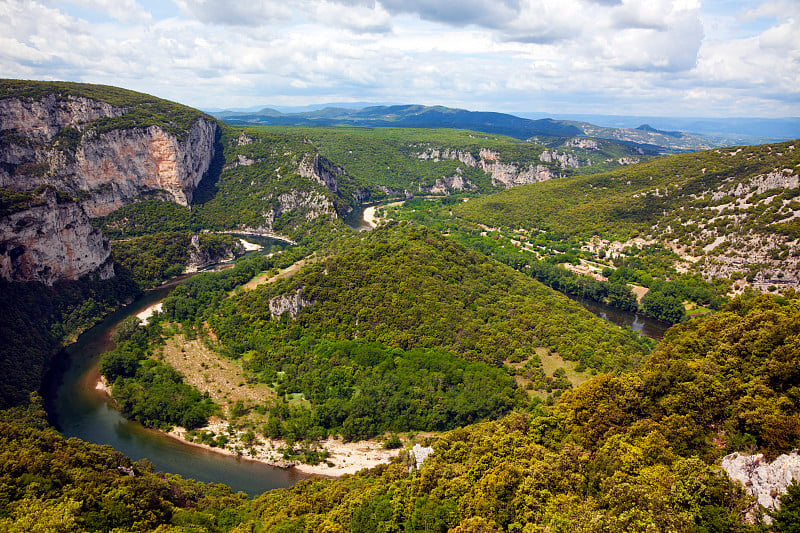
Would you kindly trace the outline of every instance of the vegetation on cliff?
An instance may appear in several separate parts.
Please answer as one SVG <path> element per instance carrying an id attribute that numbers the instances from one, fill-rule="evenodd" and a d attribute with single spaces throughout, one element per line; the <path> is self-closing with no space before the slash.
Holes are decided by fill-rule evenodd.
<path id="1" fill-rule="evenodd" d="M 202 258 L 210 263 L 214 263 L 227 259 L 233 259 L 236 254 L 241 255 L 239 239 L 231 235 L 207 234 L 196 235 L 196 247 L 191 234 L 172 232 L 170 233 L 160 233 L 112 243 L 111 247 L 114 260 L 120 268 L 128 271 L 132 279 L 143 288 L 148 288 L 182 273 L 191 262 L 193 257 Z"/>
<path id="2" fill-rule="evenodd" d="M 214 118 L 193 108 L 146 94 L 117 87 L 85 83 L 0 79 L 0 98 L 26 98 L 38 101 L 50 96 L 64 98 L 86 98 L 108 103 L 125 111 L 121 116 L 104 118 L 92 122 L 87 128 L 100 134 L 116 129 L 145 128 L 152 126 L 157 126 L 181 140 L 185 138 L 191 126 L 200 117 L 217 122 Z M 68 127 L 66 135 L 77 132 L 79 141 L 80 135 L 85 133 L 87 129 L 80 132 Z M 76 144 L 74 139 L 68 144 Z"/>
<path id="3" fill-rule="evenodd" d="M 586 238 L 596 235 L 625 239 L 633 235 L 647 235 L 656 230 L 671 228 L 670 237 L 694 246 L 702 244 L 698 226 L 720 216 L 720 210 L 713 207 L 729 204 L 730 198 L 712 199 L 715 192 L 743 186 L 748 195 L 757 184 L 748 182 L 753 178 L 786 169 L 796 173 L 800 159 L 800 152 L 793 141 L 777 144 L 719 149 L 662 158 L 600 174 L 556 180 L 503 192 L 463 204 L 454 209 L 457 215 L 475 222 L 496 226 L 556 231 L 565 235 Z M 732 208 L 747 216 L 735 226 L 722 225 L 731 229 L 743 230 L 771 224 L 778 220 L 764 218 L 773 212 L 792 208 L 781 202 L 775 202 L 769 210 L 760 209 L 754 204 Z M 792 200 L 794 188 L 770 190 L 769 198 Z M 703 219 L 698 219 L 697 209 L 703 209 Z"/>

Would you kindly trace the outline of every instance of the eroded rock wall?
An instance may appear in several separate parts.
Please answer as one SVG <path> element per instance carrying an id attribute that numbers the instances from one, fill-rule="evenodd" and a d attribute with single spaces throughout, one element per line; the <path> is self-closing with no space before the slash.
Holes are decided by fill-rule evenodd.
<path id="1" fill-rule="evenodd" d="M 101 233 L 93 228 L 84 210 L 76 202 L 57 204 L 55 193 L 50 192 L 47 196 L 45 205 L 38 206 L 0 218 L 0 276 L 7 280 L 23 282 L 40 281 L 48 285 L 63 279 L 77 279 L 88 274 L 97 273 L 101 279 L 108 279 L 114 275 L 108 242 Z"/>
<path id="2" fill-rule="evenodd" d="M 0 188 L 30 192 L 45 184 L 74 196 L 79 202 L 56 203 L 55 196 L 44 205 L 17 212 L 0 220 L 1 277 L 18 281 L 41 281 L 51 284 L 59 279 L 73 279 L 98 270 L 102 278 L 114 275 L 108 264 L 108 243 L 90 224 L 89 217 L 103 216 L 148 194 L 185 205 L 191 202 L 194 190 L 209 168 L 213 156 L 218 127 L 214 120 L 199 115 L 180 138 L 157 125 L 111 129 L 96 127 L 98 120 L 112 120 L 127 113 L 129 109 L 86 98 L 53 94 L 38 99 L 9 97 L 0 99 Z"/>

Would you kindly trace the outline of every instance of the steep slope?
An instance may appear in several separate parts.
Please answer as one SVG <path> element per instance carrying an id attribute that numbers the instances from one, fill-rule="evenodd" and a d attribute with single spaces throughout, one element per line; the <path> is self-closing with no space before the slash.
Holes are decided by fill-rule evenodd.
<path id="1" fill-rule="evenodd" d="M 306 267 L 289 279 L 260 287 L 232 300 L 229 307 L 208 317 L 218 336 L 234 350 L 246 350 L 245 346 L 264 346 L 266 337 L 291 335 L 297 325 L 311 336 L 339 339 L 361 339 L 398 347 L 438 347 L 455 353 L 469 360 L 480 360 L 496 364 L 516 355 L 521 360 L 534 356 L 536 347 L 545 347 L 585 366 L 599 370 L 616 370 L 628 367 L 647 353 L 649 344 L 646 340 L 597 318 L 577 304 L 533 280 L 479 254 L 465 249 L 433 231 L 410 224 L 402 223 L 380 227 L 358 242 L 344 241 L 337 253 Z"/>
<path id="2" fill-rule="evenodd" d="M 157 197 L 188 205 L 198 184 L 210 166 L 219 129 L 214 119 L 195 110 L 146 95 L 110 87 L 69 83 L 0 80 L 0 187 L 3 217 L 0 221 L 0 271 L 5 279 L 51 283 L 61 279 L 74 279 L 98 270 L 104 279 L 114 274 L 108 265 L 109 247 L 90 225 L 88 218 L 106 214 L 146 195 Z M 43 196 L 43 186 L 58 193 Z"/>
<path id="3" fill-rule="evenodd" d="M 589 242 L 594 235 L 610 239 L 640 238 L 640 245 L 655 242 L 664 244 L 683 258 L 678 266 L 696 271 L 710 277 L 745 277 L 758 288 L 781 287 L 800 287 L 796 257 L 800 251 L 800 203 L 796 200 L 800 192 L 800 151 L 796 141 L 777 144 L 720 149 L 665 158 L 597 175 L 568 178 L 516 189 L 471 201 L 454 209 L 456 214 L 472 221 L 497 226 L 554 231 Z M 591 245 L 603 247 L 609 252 L 607 243 Z"/>

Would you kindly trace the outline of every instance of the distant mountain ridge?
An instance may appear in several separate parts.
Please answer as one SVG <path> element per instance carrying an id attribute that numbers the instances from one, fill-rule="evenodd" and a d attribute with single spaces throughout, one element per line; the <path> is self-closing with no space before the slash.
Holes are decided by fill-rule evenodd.
<path id="1" fill-rule="evenodd" d="M 239 125 L 331 126 L 442 128 L 466 129 L 488 133 L 505 135 L 524 140 L 545 137 L 567 137 L 586 136 L 647 145 L 673 151 L 687 151 L 712 148 L 724 144 L 679 131 L 662 131 L 645 124 L 636 129 L 604 128 L 588 123 L 547 118 L 534 119 L 524 118 L 506 113 L 474 111 L 437 106 L 409 105 L 393 105 L 356 108 L 334 107 L 294 113 L 283 113 L 275 109 L 267 107 L 255 112 L 242 112 L 226 111 L 211 113 L 228 124 Z"/>
<path id="2" fill-rule="evenodd" d="M 297 126 L 362 126 L 385 127 L 445 128 L 468 129 L 511 136 L 522 140 L 538 135 L 567 137 L 584 135 L 582 130 L 575 126 L 550 119 L 530 120 L 502 113 L 488 112 L 476 112 L 439 106 L 406 105 L 374 106 L 361 109 L 331 108 L 300 113 L 281 113 L 269 107 L 255 113 L 243 113 L 229 112 L 213 113 L 216 117 L 230 124 L 288 125 Z"/>

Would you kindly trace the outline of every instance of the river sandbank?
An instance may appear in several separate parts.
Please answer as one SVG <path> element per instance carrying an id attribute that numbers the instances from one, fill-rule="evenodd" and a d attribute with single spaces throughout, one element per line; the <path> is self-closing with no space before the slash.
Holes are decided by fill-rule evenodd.
<path id="1" fill-rule="evenodd" d="M 379 441 L 344 442 L 340 439 L 329 438 L 320 442 L 320 447 L 327 449 L 330 455 L 326 462 L 311 465 L 285 459 L 279 449 L 285 446 L 285 441 L 269 439 L 259 436 L 253 444 L 244 444 L 241 440 L 242 433 L 238 432 L 231 433 L 227 430 L 228 422 L 223 420 L 215 420 L 199 431 L 213 431 L 217 436 L 224 435 L 229 439 L 224 448 L 188 441 L 186 428 L 176 427 L 166 434 L 171 437 L 178 439 L 190 445 L 199 447 L 213 452 L 242 458 L 281 468 L 293 468 L 301 473 L 329 477 L 338 477 L 387 463 L 399 454 L 399 450 L 386 450 Z"/>
<path id="2" fill-rule="evenodd" d="M 365 223 L 369 226 L 374 229 L 379 224 L 382 219 L 381 217 L 377 216 L 376 212 L 378 208 L 386 208 L 395 207 L 403 204 L 406 200 L 391 203 L 377 206 L 371 206 L 364 209 L 363 214 L 363 219 Z"/>
<path id="3" fill-rule="evenodd" d="M 388 450 L 378 441 L 345 442 L 340 439 L 329 438 L 320 442 L 320 446 L 329 452 L 327 462 L 311 465 L 285 459 L 280 449 L 286 445 L 285 441 L 269 439 L 259 435 L 252 444 L 245 444 L 242 439 L 244 431 L 228 431 L 228 421 L 214 417 L 208 425 L 196 431 L 213 432 L 217 437 L 225 435 L 228 441 L 224 447 L 209 445 L 189 440 L 188 431 L 184 428 L 177 426 L 167 432 L 155 430 L 188 445 L 224 455 L 232 456 L 280 468 L 292 468 L 303 474 L 331 477 L 339 477 L 390 462 L 399 453 L 398 449 Z M 110 387 L 101 375 L 95 386 L 96 390 L 110 397 Z"/>

